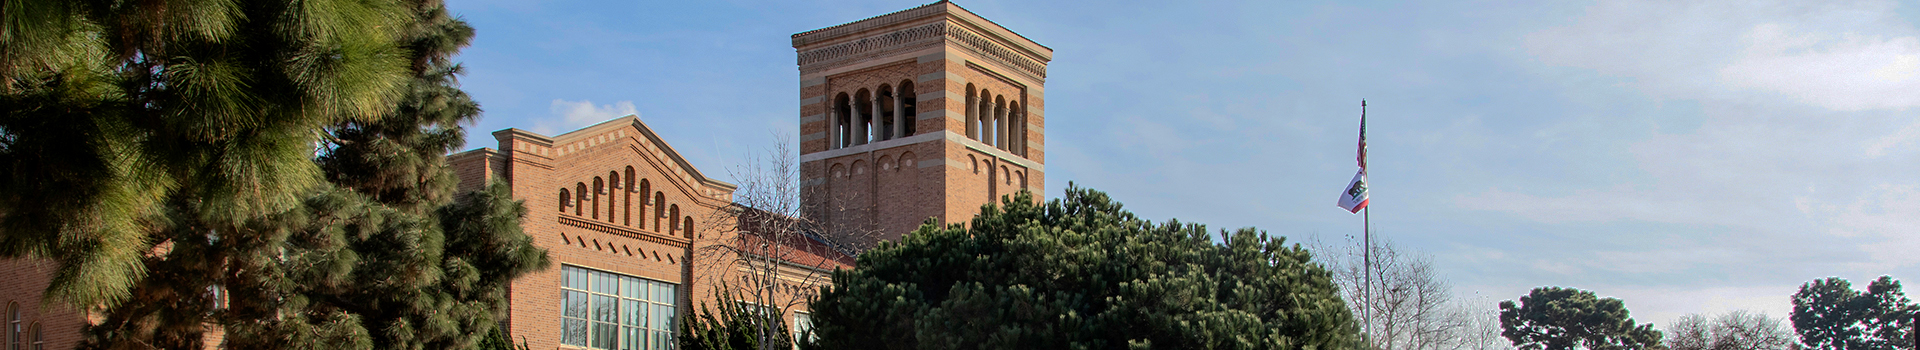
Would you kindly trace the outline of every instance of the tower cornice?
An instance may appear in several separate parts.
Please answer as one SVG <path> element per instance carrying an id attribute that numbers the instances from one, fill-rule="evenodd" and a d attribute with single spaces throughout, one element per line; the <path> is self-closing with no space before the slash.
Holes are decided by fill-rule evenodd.
<path id="1" fill-rule="evenodd" d="M 943 1 L 835 26 L 794 34 L 792 40 L 797 53 L 797 63 L 804 72 L 816 67 L 833 65 L 844 61 L 899 51 L 916 49 L 940 41 L 954 44 L 1033 78 L 1043 80 L 1046 76 L 1046 67 L 1052 56 L 1052 50 L 954 4 Z"/>

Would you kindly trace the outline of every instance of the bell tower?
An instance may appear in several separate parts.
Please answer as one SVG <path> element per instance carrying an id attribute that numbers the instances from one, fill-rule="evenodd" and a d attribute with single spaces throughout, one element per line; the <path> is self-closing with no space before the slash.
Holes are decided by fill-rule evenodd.
<path id="1" fill-rule="evenodd" d="M 931 217 L 947 223 L 964 222 L 977 214 L 980 206 L 1023 190 L 1044 194 L 1044 81 L 1052 50 L 950 2 L 940 2 L 792 35 L 800 76 L 800 152 L 803 207 L 832 234 L 897 240 Z"/>

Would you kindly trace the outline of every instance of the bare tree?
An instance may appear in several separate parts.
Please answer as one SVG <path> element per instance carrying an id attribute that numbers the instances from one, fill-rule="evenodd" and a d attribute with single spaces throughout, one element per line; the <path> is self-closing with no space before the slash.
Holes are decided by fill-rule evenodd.
<path id="1" fill-rule="evenodd" d="M 1465 326 L 1457 330 L 1456 335 L 1458 342 L 1455 349 L 1466 350 L 1506 350 L 1515 348 L 1512 343 L 1501 334 L 1503 330 L 1500 322 L 1497 302 L 1475 292 L 1474 298 L 1462 299 L 1456 299 L 1453 305 L 1457 317 L 1463 318 Z"/>
<path id="2" fill-rule="evenodd" d="M 853 257 L 870 245 L 874 235 L 842 233 L 830 235 L 825 232 L 825 225 L 809 215 L 801 206 L 808 189 L 800 181 L 799 161 L 787 137 L 777 136 L 778 142 L 764 154 L 749 156 L 746 162 L 729 171 L 738 186 L 733 195 L 733 205 L 706 218 L 706 224 L 714 235 L 697 237 L 695 243 L 699 271 L 694 274 L 705 285 L 725 288 L 724 293 L 716 291 L 715 296 L 736 299 L 714 301 L 738 303 L 753 312 L 750 320 L 727 320 L 733 322 L 746 321 L 754 323 L 754 337 L 762 350 L 771 350 L 787 343 L 786 316 L 806 303 L 817 293 L 818 287 L 830 284 L 831 273 L 836 269 L 851 266 Z"/>
<path id="3" fill-rule="evenodd" d="M 1371 314 L 1371 332 L 1367 338 L 1373 348 L 1386 350 L 1403 349 L 1412 350 L 1481 348 L 1473 346 L 1470 336 L 1476 320 L 1485 310 L 1453 305 L 1451 286 L 1435 274 L 1430 258 L 1423 254 L 1402 252 L 1392 243 L 1375 239 L 1370 271 L 1362 260 L 1366 248 L 1357 237 L 1347 236 L 1345 242 L 1335 245 L 1320 244 L 1322 261 L 1334 274 L 1335 280 L 1356 316 Z M 1371 291 L 1366 290 L 1370 279 Z"/>
<path id="4" fill-rule="evenodd" d="M 1778 319 L 1745 310 L 1736 310 L 1710 318 L 1700 314 L 1690 314 L 1677 319 L 1667 330 L 1667 346 L 1673 350 L 1784 350 L 1794 348 L 1795 340 L 1794 334 Z"/>

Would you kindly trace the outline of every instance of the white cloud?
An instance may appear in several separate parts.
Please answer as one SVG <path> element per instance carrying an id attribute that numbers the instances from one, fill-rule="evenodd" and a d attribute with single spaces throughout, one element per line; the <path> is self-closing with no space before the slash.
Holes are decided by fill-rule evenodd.
<path id="1" fill-rule="evenodd" d="M 1892 134 L 1884 136 L 1874 140 L 1867 145 L 1866 150 L 1866 155 L 1870 158 L 1879 158 L 1887 155 L 1889 150 L 1904 145 L 1912 143 L 1917 140 L 1920 140 L 1920 123 L 1916 123 L 1907 126 Z"/>
<path id="2" fill-rule="evenodd" d="M 1920 255 L 1913 254 L 1913 249 L 1920 246 L 1920 215 L 1914 215 L 1920 212 L 1920 186 L 1908 185 L 1881 184 L 1873 187 L 1870 191 L 1848 204 L 1842 205 L 1831 204 L 1807 198 L 1797 199 L 1800 209 L 1810 215 L 1823 218 L 1828 224 L 1829 233 L 1839 237 L 1856 238 L 1863 242 L 1858 248 L 1873 258 L 1872 269 L 1891 269 L 1920 263 Z"/>
<path id="3" fill-rule="evenodd" d="M 1828 34 L 1799 32 L 1787 25 L 1768 23 L 1754 27 L 1746 39 L 1749 45 L 1735 62 L 1720 70 L 1721 80 L 1732 87 L 1779 93 L 1807 104 L 1839 111 L 1854 111 L 1876 109 L 1904 109 L 1920 105 L 1920 94 L 1911 93 L 1920 89 L 1920 39 L 1911 36 L 1888 38 L 1848 32 L 1840 34 L 1840 38 L 1820 38 Z"/>
<path id="4" fill-rule="evenodd" d="M 551 115 L 547 118 L 535 120 L 532 130 L 539 133 L 551 135 L 570 131 L 604 121 L 629 115 L 639 115 L 632 101 L 620 101 L 610 105 L 596 105 L 589 100 L 571 101 L 556 99 L 551 102 L 550 109 Z"/>
<path id="5" fill-rule="evenodd" d="M 1727 99 L 1767 102 L 1784 97 L 1797 103 L 1840 111 L 1903 109 L 1920 106 L 1920 95 L 1909 93 L 1920 87 L 1920 40 L 1913 25 L 1896 16 L 1897 2 L 1882 0 L 1807 2 L 1775 1 L 1662 1 L 1616 0 L 1601 2 L 1586 9 L 1586 14 L 1573 24 L 1532 33 L 1525 39 L 1529 53 L 1546 65 L 1582 68 L 1629 80 L 1629 84 L 1659 98 L 1688 99 Z"/>

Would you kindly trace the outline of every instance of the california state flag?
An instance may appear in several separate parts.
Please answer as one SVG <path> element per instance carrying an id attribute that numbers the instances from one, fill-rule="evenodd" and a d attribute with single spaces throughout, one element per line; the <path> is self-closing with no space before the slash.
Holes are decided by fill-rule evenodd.
<path id="1" fill-rule="evenodd" d="M 1364 168 L 1355 174 L 1355 176 L 1339 199 L 1338 206 L 1349 211 L 1351 213 L 1356 213 L 1365 208 L 1368 204 L 1369 199 L 1367 191 L 1366 176 Z"/>

